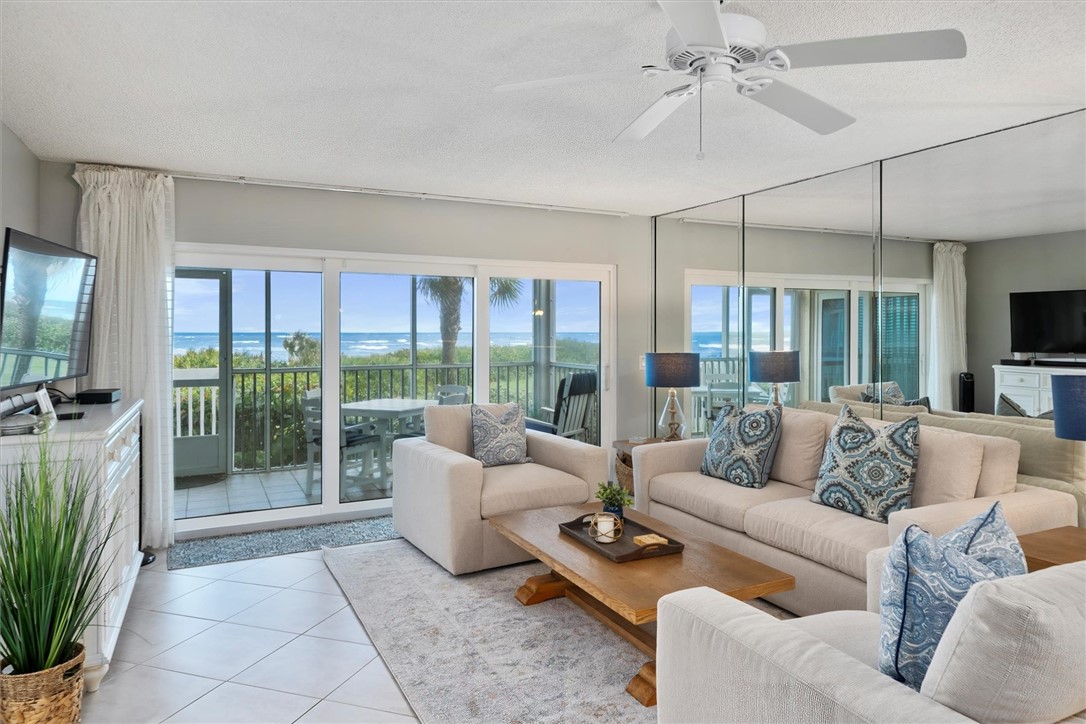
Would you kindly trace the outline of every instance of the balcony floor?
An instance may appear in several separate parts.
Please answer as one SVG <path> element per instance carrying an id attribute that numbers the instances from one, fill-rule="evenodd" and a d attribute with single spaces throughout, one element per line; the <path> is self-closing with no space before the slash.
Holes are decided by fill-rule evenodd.
<path id="1" fill-rule="evenodd" d="M 260 472 L 243 472 L 230 475 L 223 481 L 174 491 L 175 519 L 182 519 L 316 504 L 320 503 L 320 492 L 310 495 L 305 491 L 306 468 Z M 387 498 L 392 494 L 375 483 L 348 484 L 346 498 L 353 501 Z"/>

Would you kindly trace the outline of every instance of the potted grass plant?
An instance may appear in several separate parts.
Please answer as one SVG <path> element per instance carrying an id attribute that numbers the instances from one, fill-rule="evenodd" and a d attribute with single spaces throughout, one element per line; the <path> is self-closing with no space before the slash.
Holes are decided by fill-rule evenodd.
<path id="1" fill-rule="evenodd" d="M 70 453 L 58 461 L 55 456 L 58 449 L 43 435 L 37 446 L 18 463 L 0 466 L 0 609 L 0 721 L 9 724 L 79 721 L 83 684 L 83 634 L 99 612 L 108 593 L 103 581 L 114 557 L 109 542 L 120 526 L 118 516 L 109 514 L 88 466 L 72 459 Z M 106 520 L 102 528 L 89 521 Z"/>

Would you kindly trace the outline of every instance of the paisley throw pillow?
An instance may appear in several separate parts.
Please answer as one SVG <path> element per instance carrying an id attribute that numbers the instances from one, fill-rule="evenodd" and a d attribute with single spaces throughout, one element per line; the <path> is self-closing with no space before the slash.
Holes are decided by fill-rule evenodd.
<path id="1" fill-rule="evenodd" d="M 531 458 L 527 457 L 527 447 L 524 412 L 518 404 L 514 404 L 500 416 L 496 416 L 485 409 L 473 404 L 471 409 L 472 419 L 473 456 L 482 462 L 485 467 L 532 462 Z"/>
<path id="2" fill-rule="evenodd" d="M 782 413 L 781 407 L 775 406 L 760 410 L 744 413 L 732 404 L 725 404 L 719 411 L 701 467 L 703 474 L 746 487 L 763 488 L 767 484 L 780 438 Z"/>
<path id="3" fill-rule="evenodd" d="M 890 381 L 881 383 L 881 393 L 876 390 L 876 386 L 872 383 L 867 384 L 862 394 L 866 394 L 876 400 L 881 399 L 885 404 L 900 405 L 906 404 L 906 398 L 897 382 Z"/>
<path id="4" fill-rule="evenodd" d="M 938 539 L 914 525 L 908 527 L 893 545 L 884 566 L 880 599 L 881 632 L 878 665 L 880 671 L 919 690 L 939 642 L 958 605 L 975 582 L 1026 573 L 1025 557 L 1015 535 L 1005 521 L 1000 504 L 996 502 L 992 508 Z"/>
<path id="5" fill-rule="evenodd" d="M 872 428 L 847 405 L 843 405 L 826 445 L 812 501 L 886 524 L 890 513 L 910 507 L 919 453 L 918 439 L 919 423 L 915 416 L 879 429 Z"/>
<path id="6" fill-rule="evenodd" d="M 922 397 L 910 400 L 907 399 L 900 405 L 905 406 L 924 406 L 930 414 L 931 411 L 931 405 L 929 396 Z M 873 403 L 877 404 L 880 402 L 879 398 L 873 396 L 864 391 L 861 395 L 861 401 L 867 403 Z M 887 400 L 884 404 L 895 404 Z"/>

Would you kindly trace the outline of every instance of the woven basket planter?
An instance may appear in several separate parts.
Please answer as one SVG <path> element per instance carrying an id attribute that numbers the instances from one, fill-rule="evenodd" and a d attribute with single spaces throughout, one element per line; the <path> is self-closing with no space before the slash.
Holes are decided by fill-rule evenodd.
<path id="1" fill-rule="evenodd" d="M 83 688 L 83 666 L 85 655 L 84 647 L 79 644 L 73 657 L 64 663 L 43 671 L 17 675 L 0 675 L 0 722 L 7 724 L 73 724 L 79 721 Z M 0 662 L 1 671 L 5 662 Z"/>
<path id="2" fill-rule="evenodd" d="M 634 488 L 633 473 L 632 467 L 622 459 L 622 455 L 617 455 L 615 459 L 615 470 L 617 481 L 625 489 L 632 492 Z"/>

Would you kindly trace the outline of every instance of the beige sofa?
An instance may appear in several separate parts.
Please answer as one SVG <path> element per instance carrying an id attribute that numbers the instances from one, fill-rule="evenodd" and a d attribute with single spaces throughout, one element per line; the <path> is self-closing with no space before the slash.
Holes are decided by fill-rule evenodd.
<path id="1" fill-rule="evenodd" d="M 1046 569 L 1036 573 L 976 584 L 959 606 L 942 637 L 919 692 L 879 672 L 877 665 L 880 629 L 879 614 L 862 611 L 840 611 L 783 621 L 709 588 L 689 589 L 663 597 L 658 604 L 657 690 L 659 722 L 711 722 L 862 721 L 866 722 L 1083 721 L 1085 703 L 1086 598 L 1086 562 Z"/>
<path id="2" fill-rule="evenodd" d="M 1076 498 L 1078 508 L 1077 525 L 1086 528 L 1086 442 L 1055 438 L 1053 421 L 990 415 L 982 413 L 963 413 L 940 411 L 930 414 L 923 411 L 904 412 L 902 407 L 886 406 L 881 418 L 892 421 L 898 421 L 915 414 L 922 425 L 975 434 L 1010 438 L 1021 443 L 1018 483 L 1069 493 Z M 804 402 L 800 408 L 836 414 L 841 406 L 834 403 Z M 855 403 L 849 402 L 850 407 L 855 407 Z"/>
<path id="3" fill-rule="evenodd" d="M 1076 499 L 1068 493 L 1018 484 L 1017 476 L 1020 447 L 1018 441 L 922 426 L 919 435 L 919 462 L 911 509 L 894 512 L 886 525 L 810 501 L 827 438 L 836 418 L 832 414 L 786 408 L 783 412 L 781 438 L 767 487 L 759 489 L 742 487 L 700 474 L 700 466 L 708 441 L 703 439 L 639 446 L 633 452 L 636 509 L 796 576 L 796 590 L 767 597 L 773 602 L 801 616 L 839 609 L 865 609 L 866 603 L 867 553 L 890 544 L 908 524 L 916 523 L 929 530 L 953 527 L 988 508 L 995 500 L 1001 501 L 1010 526 L 1020 534 L 1076 523 Z M 873 426 L 888 424 L 874 419 Z"/>
<path id="4" fill-rule="evenodd" d="M 533 557 L 495 531 L 487 522 L 490 517 L 513 511 L 586 503 L 599 483 L 607 480 L 608 452 L 596 446 L 540 432 L 527 431 L 527 454 L 534 462 L 485 468 L 472 456 L 471 405 L 428 406 L 425 411 L 426 438 L 403 438 L 393 444 L 394 475 L 393 524 L 402 536 L 451 573 L 460 574 L 529 560 Z M 505 405 L 482 405 L 497 416 L 509 408 Z"/>

